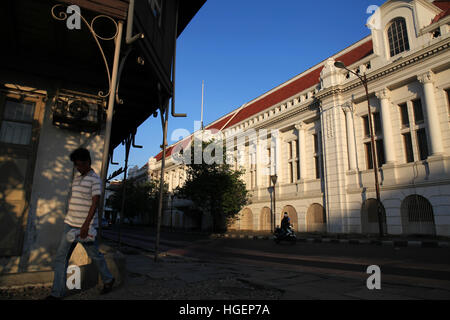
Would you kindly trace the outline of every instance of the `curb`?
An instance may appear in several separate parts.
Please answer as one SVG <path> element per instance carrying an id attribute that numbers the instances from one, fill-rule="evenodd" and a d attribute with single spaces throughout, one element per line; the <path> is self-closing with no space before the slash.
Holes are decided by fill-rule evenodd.
<path id="1" fill-rule="evenodd" d="M 450 248 L 450 241 L 426 240 L 388 240 L 366 239 L 347 239 L 325 238 L 303 238 L 297 238 L 297 242 L 308 243 L 335 243 L 353 245 L 375 245 L 382 246 L 405 247 L 439 248 Z M 233 234 L 213 234 L 210 238 L 218 239 L 222 238 L 229 239 L 237 239 L 260 240 L 269 240 L 273 237 L 266 235 L 259 235 Z"/>

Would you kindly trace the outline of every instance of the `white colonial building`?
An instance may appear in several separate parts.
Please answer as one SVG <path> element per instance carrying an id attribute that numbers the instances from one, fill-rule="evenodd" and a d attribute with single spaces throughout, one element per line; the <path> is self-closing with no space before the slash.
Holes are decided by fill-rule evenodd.
<path id="1" fill-rule="evenodd" d="M 234 155 L 236 159 L 250 159 L 239 163 L 246 169 L 245 181 L 252 195 L 251 202 L 240 214 L 240 219 L 231 227 L 240 230 L 270 230 L 271 199 L 269 174 L 276 174 L 276 224 L 280 223 L 281 213 L 288 212 L 297 231 L 323 231 L 337 233 L 378 233 L 376 189 L 372 159 L 367 99 L 364 86 L 357 75 L 335 66 L 335 61 L 341 61 L 352 71 L 367 78 L 377 159 L 380 196 L 384 217 L 384 231 L 390 234 L 424 234 L 450 236 L 450 49 L 450 1 L 409 0 L 391 1 L 383 4 L 370 20 L 371 35 L 226 115 L 205 128 L 220 131 L 224 139 L 245 142 L 236 144 Z M 175 163 L 171 156 L 177 145 L 191 141 L 192 136 L 168 148 L 165 175 L 170 191 L 182 184 L 185 178 L 184 167 Z M 147 163 L 152 176 L 158 176 L 161 163 L 161 153 Z M 257 132 L 257 138 L 251 137 L 250 132 Z"/>

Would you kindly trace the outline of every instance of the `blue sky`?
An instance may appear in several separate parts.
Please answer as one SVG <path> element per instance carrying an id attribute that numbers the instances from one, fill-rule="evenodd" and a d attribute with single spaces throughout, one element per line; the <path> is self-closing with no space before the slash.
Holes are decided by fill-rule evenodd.
<path id="1" fill-rule="evenodd" d="M 378 0 L 306 1 L 296 0 L 208 0 L 178 39 L 177 47 L 176 94 L 176 112 L 187 113 L 187 118 L 169 118 L 168 145 L 176 141 L 170 141 L 171 134 L 175 129 L 184 128 L 190 132 L 194 131 L 194 121 L 199 121 L 201 116 L 202 80 L 205 80 L 204 111 L 204 124 L 208 124 L 317 64 L 370 34 L 370 30 L 365 25 L 369 15 L 365 12 L 370 5 L 382 5 L 385 1 Z M 155 156 L 159 152 L 162 141 L 162 132 L 160 119 L 151 117 L 138 128 L 135 144 L 144 145 L 143 149 L 130 149 L 129 167 L 136 165 L 143 166 L 151 156 Z M 119 166 L 110 165 L 109 174 L 124 165 L 124 147 L 120 145 L 114 150 L 114 160 L 120 162 Z"/>

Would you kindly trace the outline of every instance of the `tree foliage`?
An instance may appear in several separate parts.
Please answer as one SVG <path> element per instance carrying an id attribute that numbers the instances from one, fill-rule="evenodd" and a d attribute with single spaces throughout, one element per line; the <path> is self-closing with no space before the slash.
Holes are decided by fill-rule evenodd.
<path id="1" fill-rule="evenodd" d="M 225 162 L 226 152 L 221 155 L 223 160 L 222 163 L 216 163 L 208 164 L 203 161 L 199 164 L 194 164 L 194 148 L 192 145 L 191 150 L 191 164 L 187 164 L 187 178 L 184 185 L 178 191 L 181 197 L 192 200 L 196 206 L 204 213 L 210 213 L 213 221 L 213 232 L 223 232 L 231 219 L 235 218 L 240 211 L 249 201 L 249 195 L 245 184 L 241 178 L 245 170 L 232 170 L 231 166 Z M 213 141 L 202 143 L 202 151 L 209 146 Z M 216 155 L 212 154 L 213 158 Z"/>
<path id="2" fill-rule="evenodd" d="M 152 180 L 147 182 L 136 184 L 131 180 L 126 182 L 126 189 L 124 211 L 121 216 L 130 220 L 136 217 L 140 217 L 143 222 L 151 223 L 155 221 L 156 213 L 158 208 L 159 186 L 159 182 Z M 117 212 L 121 212 L 122 208 L 122 201 L 123 189 L 121 188 L 112 194 L 107 200 L 107 205 Z"/>

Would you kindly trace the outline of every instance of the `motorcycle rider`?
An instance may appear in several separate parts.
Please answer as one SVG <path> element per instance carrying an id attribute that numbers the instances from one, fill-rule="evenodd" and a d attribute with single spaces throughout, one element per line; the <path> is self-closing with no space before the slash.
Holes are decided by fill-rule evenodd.
<path id="1" fill-rule="evenodd" d="M 283 235 L 287 235 L 289 231 L 288 230 L 289 226 L 290 228 L 290 219 L 287 212 L 284 212 L 284 216 L 281 222 L 281 229 L 283 233 Z"/>

